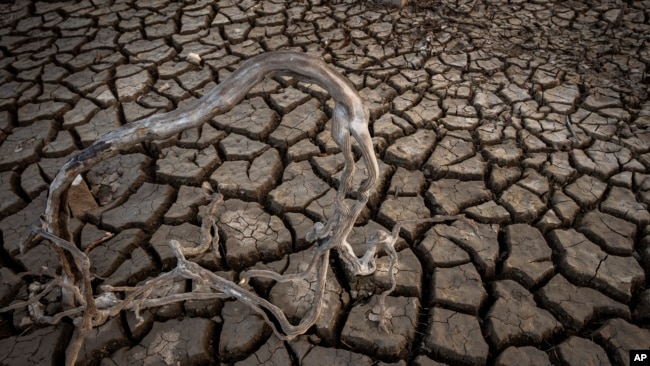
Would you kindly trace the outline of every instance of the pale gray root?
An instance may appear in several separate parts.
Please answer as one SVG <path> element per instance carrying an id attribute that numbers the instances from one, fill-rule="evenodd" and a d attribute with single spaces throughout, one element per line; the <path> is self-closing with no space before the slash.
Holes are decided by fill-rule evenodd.
<path id="1" fill-rule="evenodd" d="M 459 215 L 438 215 L 431 218 L 398 221 L 394 226 L 390 234 L 383 230 L 376 230 L 368 239 L 367 244 L 368 248 L 361 258 L 357 258 L 352 251 L 345 256 L 341 256 L 347 261 L 350 261 L 347 268 L 357 269 L 353 274 L 362 276 L 372 274 L 376 268 L 376 255 L 377 247 L 383 248 L 390 258 L 388 273 L 390 287 L 379 295 L 377 306 L 379 310 L 378 313 L 371 317 L 371 320 L 377 319 L 381 330 L 385 332 L 389 332 L 385 322 L 391 317 L 387 312 L 385 301 L 386 297 L 396 289 L 396 283 L 393 272 L 398 259 L 395 247 L 402 225 L 406 223 L 439 223 L 448 221 L 465 220 L 471 224 L 478 234 L 478 230 L 473 222 L 461 214 Z"/>
<path id="2" fill-rule="evenodd" d="M 347 239 L 361 210 L 366 206 L 370 190 L 376 182 L 378 169 L 368 129 L 368 112 L 356 91 L 346 79 L 318 59 L 290 52 L 279 52 L 256 57 L 246 62 L 225 81 L 186 109 L 152 117 L 111 132 L 101 137 L 92 145 L 75 156 L 60 169 L 51 186 L 42 228 L 31 228 L 37 235 L 54 246 L 63 264 L 67 263 L 65 250 L 72 256 L 75 272 L 81 275 L 77 279 L 67 269 L 46 286 L 34 286 L 29 300 L 0 310 L 7 311 L 26 305 L 32 317 L 41 323 L 55 324 L 65 317 L 73 317 L 78 330 L 66 350 L 66 365 L 73 365 L 88 332 L 125 310 L 135 311 L 136 319 L 142 321 L 140 310 L 181 301 L 233 297 L 247 304 L 267 322 L 281 340 L 290 340 L 307 331 L 317 320 L 321 312 L 331 249 L 338 250 L 347 270 L 355 276 L 371 275 L 376 269 L 375 259 L 378 245 L 390 255 L 389 276 L 391 287 L 379 296 L 379 327 L 387 332 L 385 321 L 388 316 L 384 299 L 396 286 L 393 271 L 398 256 L 394 248 L 402 223 L 398 222 L 390 234 L 379 230 L 369 239 L 367 251 L 361 258 L 356 257 Z M 327 89 L 336 101 L 333 116 L 332 136 L 343 152 L 345 163 L 333 213 L 326 223 L 316 223 L 307 236 L 308 241 L 316 242 L 316 250 L 307 268 L 301 273 L 282 275 L 271 271 L 253 270 L 242 274 L 242 284 L 252 277 L 266 277 L 282 282 L 303 279 L 317 269 L 314 305 L 297 325 L 291 324 L 280 308 L 242 287 L 185 258 L 205 253 L 212 247 L 215 255 L 219 256 L 216 211 L 224 196 L 214 193 L 202 223 L 200 244 L 194 248 L 184 247 L 174 239 L 169 244 L 177 260 L 177 267 L 135 287 L 100 286 L 102 293 L 95 297 L 91 285 L 90 260 L 86 254 L 68 240 L 67 212 L 60 212 L 66 192 L 73 178 L 100 162 L 144 140 L 165 138 L 186 129 L 199 125 L 215 114 L 225 112 L 245 96 L 246 92 L 267 75 L 297 75 L 300 79 L 315 82 Z M 217 293 L 187 293 L 170 295 L 160 298 L 150 298 L 153 291 L 168 282 L 177 279 L 188 279 L 213 289 Z M 369 173 L 367 178 L 356 191 L 356 201 L 350 206 L 344 199 L 351 193 L 354 162 L 350 137 L 354 137 L 361 148 L 362 157 Z M 71 302 L 62 312 L 53 316 L 45 315 L 39 300 L 58 286 Z M 459 219 L 461 215 L 418 220 L 422 222 L 438 222 Z M 119 299 L 115 292 L 124 292 L 124 300 Z M 291 71 L 285 68 L 294 61 Z"/>
<path id="3" fill-rule="evenodd" d="M 195 256 L 205 252 L 212 246 L 214 253 L 217 258 L 220 258 L 219 243 L 218 235 L 212 236 L 211 231 L 218 233 L 218 228 L 216 224 L 216 213 L 219 203 L 223 202 L 223 194 L 214 194 L 211 202 L 208 207 L 208 209 L 202 221 L 201 234 L 200 242 L 198 246 L 193 248 L 187 247 L 181 247 L 184 256 Z"/>
<path id="4" fill-rule="evenodd" d="M 56 247 L 63 249 L 72 255 L 75 266 L 81 273 L 81 278 L 79 282 L 73 284 L 79 287 L 81 296 L 77 296 L 77 301 L 83 310 L 82 317 L 77 319 L 76 326 L 78 330 L 75 337 L 70 342 L 66 351 L 66 365 L 74 365 L 85 338 L 88 333 L 95 325 L 98 314 L 96 309 L 93 291 L 91 283 L 92 276 L 90 270 L 91 266 L 91 262 L 87 255 L 71 242 L 62 239 L 38 227 L 31 227 L 32 231 L 39 235 L 50 242 Z M 70 278 L 63 276 L 63 282 L 69 284 Z M 74 309 L 64 309 L 64 312 L 70 311 Z M 62 286 L 62 292 L 67 286 Z M 41 321 L 45 320 L 41 317 Z"/>
<path id="5" fill-rule="evenodd" d="M 71 242 L 57 237 L 38 227 L 31 227 L 34 232 L 54 245 L 71 253 L 75 263 L 82 272 L 83 282 L 81 288 L 70 284 L 63 276 L 57 276 L 46 285 L 32 283 L 29 287 L 29 300 L 13 304 L 0 310 L 4 312 L 27 307 L 32 318 L 39 324 L 55 324 L 65 317 L 71 317 L 78 330 L 66 349 L 66 365 L 74 365 L 84 341 L 90 330 L 103 324 L 111 318 L 126 310 L 134 311 L 137 321 L 144 321 L 140 314 L 141 310 L 165 305 L 181 301 L 223 298 L 235 298 L 245 303 L 260 315 L 272 328 L 277 337 L 283 340 L 290 340 L 307 331 L 317 320 L 321 312 L 329 260 L 329 251 L 324 252 L 319 258 L 314 305 L 301 321 L 296 325 L 291 324 L 280 308 L 232 282 L 223 278 L 193 262 L 187 260 L 184 254 L 189 248 L 183 247 L 177 240 L 171 240 L 169 244 L 177 260 L 177 265 L 173 270 L 159 275 L 135 287 L 121 286 L 117 287 L 106 285 L 100 286 L 101 294 L 95 298 L 89 283 L 91 278 L 89 258 Z M 41 299 L 57 287 L 68 289 L 80 306 L 65 310 L 52 316 L 45 315 Z M 153 291 L 167 283 L 179 279 L 189 279 L 219 292 L 216 293 L 199 293 L 195 292 L 169 295 L 161 298 L 150 298 Z M 211 208 L 221 201 L 222 195 L 215 195 Z M 207 240 L 208 244 L 203 246 L 204 251 L 196 254 L 201 254 L 210 249 L 211 240 Z M 116 296 L 116 292 L 126 293 L 122 301 Z M 268 314 L 272 314 L 279 327 L 269 318 Z M 204 225 L 201 231 L 210 230 L 210 225 Z"/>
<path id="6" fill-rule="evenodd" d="M 296 325 L 291 324 L 280 308 L 266 300 L 228 280 L 223 278 L 193 262 L 187 260 L 183 254 L 185 250 L 177 240 L 170 240 L 170 246 L 177 259 L 177 266 L 172 271 L 164 273 L 135 287 L 123 287 L 101 286 L 104 293 L 101 299 L 103 305 L 97 310 L 103 322 L 125 310 L 133 310 L 138 320 L 142 320 L 139 314 L 142 309 L 161 306 L 179 301 L 212 299 L 217 298 L 229 298 L 233 297 L 245 303 L 266 320 L 278 337 L 283 340 L 290 340 L 307 331 L 315 322 L 320 314 L 323 303 L 322 298 L 324 293 L 329 257 L 328 252 L 320 257 L 321 261 L 318 267 L 318 275 L 314 306 L 306 316 Z M 187 293 L 171 295 L 154 299 L 147 298 L 153 290 L 164 283 L 180 278 L 189 279 L 218 291 L 218 293 Z M 123 292 L 128 293 L 124 300 L 117 299 L 113 292 Z M 268 317 L 267 312 L 271 314 L 279 324 L 279 330 Z"/>
<path id="7" fill-rule="evenodd" d="M 34 316 L 45 322 L 58 322 L 64 316 L 82 315 L 74 318 L 78 331 L 66 350 L 66 365 L 73 365 L 84 340 L 90 329 L 100 325 L 123 310 L 133 310 L 138 318 L 140 310 L 179 301 L 206 299 L 220 297 L 234 297 L 247 304 L 269 323 L 278 337 L 287 340 L 305 332 L 317 321 L 322 307 L 330 249 L 338 249 L 347 264 L 359 267 L 359 263 L 346 239 L 378 178 L 378 166 L 368 128 L 369 112 L 353 85 L 343 76 L 321 60 L 302 53 L 284 51 L 258 55 L 245 62 L 226 79 L 204 96 L 175 111 L 152 116 L 124 126 L 100 137 L 91 145 L 73 156 L 59 171 L 51 183 L 41 228 L 34 228 L 34 232 L 53 245 L 61 261 L 63 273 L 42 292 L 50 292 L 55 286 L 61 289 L 64 302 L 63 315 L 48 317 L 39 309 L 41 294 L 36 291 L 24 305 L 30 307 Z M 91 283 L 90 262 L 86 254 L 69 241 L 69 214 L 65 200 L 68 189 L 74 179 L 100 162 L 122 152 L 143 141 L 164 139 L 188 129 L 198 127 L 216 115 L 227 112 L 246 96 L 249 90 L 266 78 L 274 76 L 292 76 L 301 81 L 317 84 L 327 90 L 335 102 L 332 121 L 332 137 L 342 151 L 345 161 L 341 183 L 337 193 L 334 213 L 325 224 L 317 223 L 308 237 L 312 242 L 317 241 L 317 249 L 308 269 L 310 273 L 316 266 L 318 271 L 313 307 L 296 326 L 291 324 L 280 309 L 266 300 L 198 265 L 185 259 L 185 255 L 197 255 L 213 248 L 215 255 L 219 256 L 218 237 L 212 237 L 211 228 L 217 234 L 214 213 L 223 196 L 215 195 L 201 227 L 201 244 L 196 248 L 185 248 L 175 241 L 171 241 L 170 245 L 178 261 L 175 269 L 135 287 L 102 287 L 103 293 L 94 298 Z M 163 283 L 180 277 L 197 281 L 217 291 L 216 294 L 197 293 L 174 295 L 158 299 L 149 298 L 152 292 Z M 344 199 L 352 190 L 352 177 L 355 169 L 351 137 L 356 141 L 369 176 L 355 189 L 356 201 L 351 208 Z M 374 272 L 374 261 L 371 266 L 364 262 L 363 268 L 350 268 L 353 273 L 368 274 Z M 119 300 L 113 291 L 125 292 L 124 300 Z M 278 277 L 282 280 L 296 278 L 300 275 Z M 68 263 L 66 252 L 70 253 L 74 263 Z"/>
<path id="8" fill-rule="evenodd" d="M 292 76 L 302 81 L 317 84 L 327 90 L 335 102 L 332 131 L 332 137 L 346 156 L 346 171 L 354 171 L 353 164 L 349 164 L 348 158 L 351 154 L 350 135 L 357 141 L 368 172 L 368 177 L 359 188 L 358 194 L 366 196 L 378 177 L 378 166 L 368 128 L 369 112 L 353 85 L 342 75 L 328 66 L 325 62 L 317 58 L 301 53 L 286 51 L 263 53 L 245 62 L 226 79 L 201 98 L 191 102 L 183 108 L 162 114 L 154 115 L 139 121 L 131 123 L 103 135 L 91 145 L 77 154 L 60 169 L 51 184 L 44 217 L 47 231 L 64 238 L 68 236 L 67 215 L 61 215 L 62 203 L 68 188 L 77 175 L 87 171 L 99 162 L 117 154 L 143 141 L 164 139 L 187 129 L 200 126 L 214 116 L 227 112 L 246 96 L 249 90 L 267 77 L 280 76 Z M 351 177 L 344 177 L 341 190 L 349 193 Z"/>

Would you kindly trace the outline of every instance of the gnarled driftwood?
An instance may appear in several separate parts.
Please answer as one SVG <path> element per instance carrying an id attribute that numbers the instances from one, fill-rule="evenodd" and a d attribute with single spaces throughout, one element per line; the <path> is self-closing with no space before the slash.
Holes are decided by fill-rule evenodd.
<path id="1" fill-rule="evenodd" d="M 369 113 L 356 90 L 346 78 L 319 59 L 301 53 L 289 52 L 274 52 L 259 55 L 245 62 L 225 80 L 203 97 L 178 110 L 149 117 L 105 134 L 62 166 L 51 185 L 41 228 L 32 228 L 38 236 L 53 245 L 61 260 L 62 272 L 47 286 L 34 286 L 30 300 L 1 310 L 6 311 L 22 305 L 34 309 L 42 295 L 57 286 L 61 289 L 65 316 L 74 317 L 78 331 L 68 347 L 66 361 L 70 365 L 74 364 L 84 339 L 89 330 L 100 325 L 123 310 L 133 309 L 138 317 L 141 309 L 178 301 L 225 297 L 234 297 L 250 306 L 270 323 L 277 336 L 283 339 L 290 339 L 305 332 L 317 319 L 321 309 L 330 249 L 338 249 L 347 268 L 352 274 L 365 275 L 374 272 L 375 247 L 383 244 L 391 255 L 391 268 L 396 257 L 393 246 L 398 234 L 379 233 L 372 238 L 367 254 L 357 259 L 346 240 L 359 214 L 368 201 L 369 190 L 374 186 L 378 176 L 378 167 L 368 127 Z M 100 162 L 146 140 L 165 139 L 184 130 L 199 126 L 216 115 L 226 112 L 243 99 L 249 90 L 268 76 L 292 76 L 301 81 L 318 84 L 327 90 L 335 102 L 332 119 L 332 136 L 342 151 L 345 161 L 341 183 L 337 193 L 334 212 L 325 224 L 317 223 L 309 234 L 308 239 L 316 244 L 316 251 L 306 271 L 298 274 L 281 275 L 270 271 L 252 271 L 242 274 L 243 283 L 250 277 L 266 277 L 281 281 L 289 281 L 304 277 L 317 268 L 317 283 L 313 309 L 296 325 L 291 324 L 278 307 L 244 288 L 213 273 L 185 259 L 185 255 L 196 255 L 218 244 L 218 238 L 211 238 L 209 226 L 214 225 L 214 218 L 203 219 L 201 250 L 185 248 L 175 240 L 170 245 L 178 260 L 176 268 L 135 287 L 121 287 L 99 286 L 102 293 L 96 296 L 91 285 L 90 262 L 86 254 L 70 241 L 66 195 L 67 190 L 75 178 Z M 194 293 L 174 295 L 158 299 L 148 298 L 154 287 L 178 277 L 191 279 L 218 291 L 216 294 Z M 352 177 L 355 169 L 351 138 L 357 142 L 368 176 L 356 189 L 356 200 L 351 206 L 344 200 L 352 190 Z M 51 323 L 58 322 L 64 316 L 48 317 L 35 310 L 30 313 L 42 322 Z M 216 194 L 207 213 L 213 212 L 222 197 Z M 124 299 L 119 299 L 115 292 L 124 292 Z M 277 328 L 268 316 L 274 316 Z"/>

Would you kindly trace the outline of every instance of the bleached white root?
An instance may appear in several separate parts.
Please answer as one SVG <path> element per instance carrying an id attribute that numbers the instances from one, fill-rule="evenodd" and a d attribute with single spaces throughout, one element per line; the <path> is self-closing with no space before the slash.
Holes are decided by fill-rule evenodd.
<path id="1" fill-rule="evenodd" d="M 347 239 L 359 214 L 366 205 L 370 191 L 378 179 L 378 167 L 368 127 L 369 114 L 358 93 L 348 80 L 319 59 L 301 53 L 289 52 L 271 52 L 254 57 L 244 63 L 225 80 L 203 97 L 178 110 L 146 118 L 105 134 L 87 148 L 77 154 L 61 168 L 51 184 L 42 226 L 32 228 L 36 238 L 44 240 L 53 246 L 61 261 L 62 272 L 45 285 L 36 284 L 30 287 L 29 300 L 0 309 L 0 313 L 26 306 L 37 323 L 55 324 L 65 317 L 72 318 L 77 330 L 66 351 L 66 365 L 74 365 L 85 338 L 89 331 L 126 310 L 134 311 L 139 320 L 141 310 L 187 300 L 204 300 L 228 297 L 244 302 L 265 319 L 279 339 L 288 340 L 306 332 L 317 320 L 321 312 L 331 249 L 337 249 L 348 272 L 354 275 L 368 275 L 374 273 L 377 247 L 383 248 L 390 257 L 389 280 L 392 286 L 380 296 L 380 327 L 385 330 L 385 298 L 395 287 L 393 272 L 397 259 L 394 245 L 398 237 L 401 224 L 396 224 L 392 233 L 377 231 L 369 240 L 366 253 L 360 258 L 355 256 Z M 81 251 L 69 238 L 66 192 L 75 179 L 98 163 L 146 140 L 164 139 L 187 129 L 199 126 L 216 115 L 228 111 L 242 99 L 252 87 L 267 77 L 286 75 L 323 86 L 336 102 L 333 113 L 332 136 L 342 151 L 345 161 L 341 182 L 336 196 L 334 212 L 325 223 L 316 223 L 306 238 L 315 244 L 315 252 L 307 268 L 302 273 L 284 274 L 263 270 L 252 270 L 242 273 L 240 285 L 227 280 L 191 261 L 185 257 L 200 255 L 211 250 L 219 257 L 219 240 L 215 212 L 224 197 L 214 193 L 201 227 L 201 241 L 196 248 L 184 247 L 179 241 L 171 240 L 169 244 L 177 260 L 176 268 L 133 287 L 100 286 L 96 294 L 92 287 L 91 264 L 86 252 Z M 297 325 L 291 324 L 281 309 L 242 286 L 251 277 L 263 277 L 282 282 L 304 279 L 315 271 L 317 275 L 313 306 Z M 159 298 L 150 297 L 154 290 L 176 279 L 188 279 L 215 291 L 214 293 L 194 292 L 170 295 Z M 357 141 L 368 175 L 355 192 L 356 200 L 351 206 L 344 200 L 352 190 L 352 178 L 355 168 L 352 150 L 352 139 Z M 54 289 L 61 289 L 63 312 L 52 316 L 45 315 L 40 300 Z M 102 240 L 92 245 L 102 245 Z"/>

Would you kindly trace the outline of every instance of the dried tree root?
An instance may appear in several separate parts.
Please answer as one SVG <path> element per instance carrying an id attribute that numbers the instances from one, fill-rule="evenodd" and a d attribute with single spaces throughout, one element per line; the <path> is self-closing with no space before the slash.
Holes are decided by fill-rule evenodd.
<path id="1" fill-rule="evenodd" d="M 82 296 L 77 299 L 80 307 L 83 307 L 83 315 L 78 324 L 76 336 L 72 339 L 66 351 L 66 363 L 73 365 L 75 363 L 84 340 L 89 331 L 93 328 L 94 324 L 93 320 L 97 315 L 91 282 L 92 277 L 90 272 L 91 264 L 90 260 L 85 253 L 72 243 L 62 239 L 38 227 L 32 227 L 32 231 L 51 242 L 57 247 L 65 250 L 71 254 L 77 269 L 81 272 L 81 279 L 77 285 L 80 289 Z M 62 281 L 67 282 L 68 278 L 64 277 Z M 64 309 L 65 312 L 72 309 Z M 64 288 L 62 286 L 62 293 Z"/>
<path id="2" fill-rule="evenodd" d="M 103 135 L 91 145 L 77 154 L 60 169 L 51 184 L 44 217 L 46 231 L 63 238 L 68 238 L 67 214 L 61 215 L 62 204 L 67 190 L 76 176 L 88 170 L 98 163 L 143 141 L 164 139 L 187 129 L 197 127 L 216 115 L 227 112 L 246 96 L 248 91 L 267 77 L 280 76 L 292 76 L 302 81 L 317 84 L 327 90 L 336 103 L 333 113 L 332 136 L 346 158 L 344 173 L 338 197 L 344 197 L 349 192 L 354 168 L 350 139 L 351 135 L 359 145 L 364 162 L 368 171 L 368 176 L 359 189 L 359 195 L 366 195 L 378 178 L 378 166 L 368 128 L 369 112 L 352 84 L 342 75 L 334 70 L 321 60 L 302 53 L 280 51 L 267 53 L 256 56 L 245 62 L 225 80 L 201 98 L 190 103 L 186 107 L 162 114 L 154 115 Z"/>
<path id="3" fill-rule="evenodd" d="M 183 247 L 181 252 L 186 256 L 195 256 L 205 252 L 212 246 L 215 255 L 220 259 L 220 252 L 218 248 L 219 244 L 218 231 L 215 220 L 216 212 L 219 204 L 223 202 L 223 195 L 219 194 L 215 194 L 202 221 L 200 244 L 196 247 L 191 248 Z M 211 233 L 212 229 L 216 234 L 214 237 Z"/>
<path id="4" fill-rule="evenodd" d="M 307 331 L 317 320 L 321 312 L 331 249 L 337 249 L 349 273 L 356 276 L 372 274 L 376 268 L 375 258 L 378 245 L 390 255 L 389 276 L 391 287 L 379 296 L 379 327 L 387 332 L 385 298 L 396 286 L 393 270 L 398 258 L 394 246 L 403 222 L 397 222 L 390 234 L 384 231 L 376 231 L 368 241 L 368 249 L 361 258 L 356 257 L 347 239 L 359 214 L 368 201 L 369 191 L 378 179 L 378 167 L 368 129 L 368 112 L 357 92 L 347 79 L 320 60 L 301 53 L 287 52 L 275 52 L 257 56 L 246 62 L 228 78 L 203 97 L 176 111 L 152 116 L 103 135 L 93 144 L 77 154 L 61 168 L 51 184 L 42 228 L 31 228 L 37 236 L 46 240 L 53 246 L 61 261 L 63 273 L 45 285 L 31 284 L 29 300 L 5 307 L 0 313 L 27 306 L 32 317 L 42 323 L 55 324 L 65 317 L 71 317 L 78 328 L 66 351 L 66 365 L 74 365 L 84 340 L 89 331 L 125 310 L 132 310 L 139 320 L 141 310 L 182 301 L 233 297 L 245 303 L 265 319 L 279 339 L 288 340 Z M 307 268 L 302 273 L 284 274 L 262 270 L 251 270 L 241 274 L 242 284 L 252 277 L 265 277 L 281 282 L 304 279 L 316 269 L 317 273 L 314 305 L 298 324 L 291 324 L 280 308 L 242 287 L 185 258 L 205 253 L 211 249 L 219 256 L 219 240 L 215 213 L 224 196 L 214 193 L 201 227 L 201 243 L 195 248 L 184 247 L 174 239 L 169 244 L 177 260 L 177 267 L 134 287 L 99 286 L 100 293 L 96 298 L 91 285 L 90 261 L 86 253 L 69 241 L 68 224 L 69 214 L 64 208 L 67 189 L 75 178 L 101 161 L 128 149 L 145 140 L 163 139 L 187 129 L 199 126 L 215 115 L 226 112 L 242 99 L 250 89 L 267 76 L 290 75 L 307 82 L 318 84 L 327 90 L 336 102 L 333 112 L 332 136 L 342 151 L 345 161 L 341 182 L 336 197 L 334 211 L 326 223 L 316 223 L 306 238 L 316 245 L 314 254 Z M 217 293 L 185 293 L 156 298 L 150 297 L 155 289 L 174 279 L 188 279 L 212 289 Z M 368 176 L 356 190 L 356 200 L 351 206 L 344 200 L 352 190 L 352 179 L 355 169 L 351 137 L 359 144 Z M 40 300 L 56 288 L 61 288 L 64 310 L 52 316 L 44 314 Z M 439 222 L 458 219 L 461 215 L 437 217 L 417 221 Z M 118 293 L 123 293 L 123 299 L 119 299 Z"/>
<path id="5" fill-rule="evenodd" d="M 60 287 L 64 301 L 64 313 L 49 318 L 43 314 L 34 314 L 43 322 L 59 321 L 63 316 L 82 315 L 75 320 L 78 330 L 66 353 L 66 364 L 74 365 L 83 341 L 89 330 L 125 310 L 134 310 L 138 316 L 141 309 L 189 299 L 203 299 L 225 296 L 234 297 L 249 305 L 265 319 L 281 339 L 290 339 L 307 331 L 315 322 L 321 311 L 329 260 L 329 250 L 338 249 L 350 265 L 359 267 L 359 263 L 346 240 L 378 177 L 378 168 L 368 127 L 369 114 L 358 93 L 348 80 L 321 60 L 301 53 L 289 52 L 273 52 L 256 56 L 245 62 L 225 80 L 203 97 L 178 110 L 146 118 L 105 134 L 62 166 L 50 186 L 42 228 L 34 228 L 35 233 L 52 244 L 61 261 L 63 272 L 58 281 L 53 281 L 46 291 L 51 291 L 54 286 Z M 169 242 L 178 260 L 177 268 L 133 288 L 102 288 L 105 292 L 94 298 L 91 282 L 90 262 L 86 254 L 69 241 L 69 213 L 66 208 L 66 192 L 74 179 L 100 162 L 146 140 L 164 139 L 190 128 L 197 127 L 216 115 L 226 112 L 242 100 L 250 89 L 267 77 L 287 75 L 302 81 L 317 84 L 327 90 L 335 102 L 332 119 L 332 137 L 340 148 L 345 159 L 342 180 L 337 193 L 335 211 L 325 224 L 316 224 L 310 235 L 311 240 L 317 242 L 317 249 L 308 270 L 318 270 L 315 304 L 306 316 L 296 325 L 291 324 L 279 308 L 245 289 L 185 259 L 185 255 L 200 254 L 212 247 L 218 256 L 218 238 L 212 237 L 210 230 L 215 228 L 214 212 L 222 197 L 217 195 L 208 209 L 208 214 L 202 226 L 201 242 L 198 248 L 185 248 L 175 241 Z M 217 294 L 181 294 L 158 299 L 149 299 L 150 294 L 156 287 L 179 276 L 199 282 L 217 291 Z M 355 169 L 351 137 L 358 143 L 368 176 L 356 190 L 357 202 L 350 208 L 343 199 L 352 191 L 352 177 Z M 40 304 L 41 294 L 36 294 L 24 305 L 34 307 Z M 351 268 L 352 273 L 365 274 L 374 270 L 369 268 Z M 118 290 L 125 293 L 124 299 L 120 301 L 112 290 Z M 279 280 L 290 280 L 306 274 L 295 276 L 279 276 Z M 248 275 L 271 276 L 267 273 L 253 272 Z M 65 252 L 69 252 L 74 262 L 69 263 Z M 275 324 L 268 316 L 274 316 Z"/>

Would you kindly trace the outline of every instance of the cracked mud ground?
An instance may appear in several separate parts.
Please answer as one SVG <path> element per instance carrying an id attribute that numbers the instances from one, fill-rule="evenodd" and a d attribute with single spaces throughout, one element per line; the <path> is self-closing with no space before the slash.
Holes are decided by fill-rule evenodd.
<path id="1" fill-rule="evenodd" d="M 370 127 L 380 164 L 380 181 L 349 239 L 360 256 L 366 237 L 380 226 L 388 230 L 399 220 L 463 213 L 474 221 L 403 226 L 398 244 L 397 288 L 388 301 L 387 335 L 379 332 L 376 294 L 389 287 L 387 256 L 380 259 L 374 276 L 347 279 L 335 257 L 330 271 L 322 316 L 308 334 L 288 343 L 278 340 L 264 321 L 242 304 L 231 300 L 189 301 L 146 312 L 140 325 L 130 312 L 97 328 L 82 349 L 79 364 L 124 365 L 156 364 L 319 365 L 354 364 L 443 365 L 626 365 L 629 349 L 650 349 L 650 212 L 650 104 L 647 93 L 650 67 L 650 1 L 447 1 L 416 1 L 400 10 L 366 1 L 257 1 L 83 0 L 55 2 L 16 1 L 0 3 L 0 232 L 0 307 L 28 296 L 22 272 L 58 267 L 56 256 L 46 245 L 21 254 L 18 247 L 43 210 L 49 183 L 64 162 L 103 133 L 152 114 L 173 110 L 206 93 L 248 58 L 266 51 L 291 49 L 319 55 L 353 81 L 373 115 Z M 324 220 L 331 212 L 344 161 L 330 135 L 332 102 L 322 88 L 281 77 L 261 83 L 232 111 L 168 140 L 146 143 L 96 166 L 72 187 L 69 196 L 74 236 L 83 248 L 110 232 L 115 236 L 90 251 L 98 284 L 133 285 L 174 266 L 175 258 L 165 244 L 174 237 L 195 246 L 207 204 L 200 187 L 206 181 L 226 196 L 217 218 L 224 257 L 205 255 L 194 260 L 228 278 L 237 279 L 241 270 L 254 267 L 291 273 L 303 268 L 310 253 L 304 235 L 314 222 Z M 68 320 L 54 326 L 33 326 L 23 310 L 0 315 L 0 365 L 61 364 L 74 328 Z M 288 285 L 254 280 L 253 289 L 280 306 L 294 322 L 305 314 L 313 297 L 313 277 Z M 200 289 L 181 280 L 158 290 L 154 297 Z M 45 312 L 60 311 L 57 297 L 49 296 Z M 201 55 L 200 65 L 186 61 L 190 52 Z"/>

